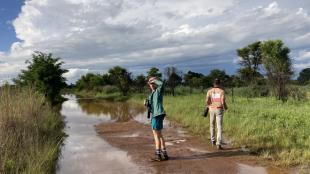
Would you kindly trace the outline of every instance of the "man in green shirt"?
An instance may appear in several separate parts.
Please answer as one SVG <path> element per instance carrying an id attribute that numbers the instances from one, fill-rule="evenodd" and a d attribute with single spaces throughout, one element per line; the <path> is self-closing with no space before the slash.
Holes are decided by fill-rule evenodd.
<path id="1" fill-rule="evenodd" d="M 168 157 L 165 145 L 165 142 L 161 131 L 163 128 L 163 121 L 165 117 L 165 111 L 163 107 L 163 97 L 164 91 L 163 82 L 159 80 L 155 77 L 151 77 L 148 82 L 148 84 L 152 92 L 149 96 L 148 98 L 151 108 L 152 117 L 151 119 L 151 123 L 154 137 L 156 150 L 155 155 L 155 157 L 151 160 L 157 161 L 168 160 L 169 157 Z"/>

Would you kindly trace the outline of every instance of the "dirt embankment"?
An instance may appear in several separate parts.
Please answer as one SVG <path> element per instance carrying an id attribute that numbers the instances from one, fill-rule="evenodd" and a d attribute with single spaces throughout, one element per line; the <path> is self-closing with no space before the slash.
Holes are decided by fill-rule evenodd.
<path id="1" fill-rule="evenodd" d="M 157 162 L 151 162 L 150 159 L 154 154 L 154 144 L 151 129 L 149 125 L 143 124 L 132 120 L 127 122 L 104 123 L 96 126 L 97 131 L 108 143 L 125 151 L 127 151 L 132 160 L 138 164 L 145 173 L 176 173 L 180 174 L 197 173 L 208 173 L 212 174 L 231 173 L 267 173 L 271 174 L 280 173 L 286 173 L 286 172 L 274 167 L 254 167 L 252 166 L 263 165 L 257 158 L 239 149 L 234 149 L 224 145 L 224 150 L 218 151 L 213 148 L 207 143 L 203 142 L 198 138 L 184 131 L 179 127 L 171 125 L 165 127 L 163 133 L 166 140 L 166 144 L 170 159 L 169 161 Z"/>

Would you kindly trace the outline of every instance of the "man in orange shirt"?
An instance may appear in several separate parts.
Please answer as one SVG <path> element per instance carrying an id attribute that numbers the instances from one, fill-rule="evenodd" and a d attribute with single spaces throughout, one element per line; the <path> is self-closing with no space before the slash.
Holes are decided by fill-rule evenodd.
<path id="1" fill-rule="evenodd" d="M 211 141 L 212 145 L 217 145 L 217 149 L 220 150 L 222 149 L 222 126 L 224 110 L 228 110 L 225 100 L 225 92 L 221 87 L 221 82 L 219 79 L 215 79 L 213 85 L 214 86 L 212 89 L 208 90 L 206 98 L 206 103 L 209 108 L 210 114 L 210 127 Z M 215 141 L 215 122 L 216 120 L 217 132 L 217 137 Z"/>

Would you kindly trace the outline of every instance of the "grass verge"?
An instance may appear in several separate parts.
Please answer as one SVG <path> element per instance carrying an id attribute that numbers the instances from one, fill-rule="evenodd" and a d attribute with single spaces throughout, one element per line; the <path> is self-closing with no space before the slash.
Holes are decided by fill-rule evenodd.
<path id="1" fill-rule="evenodd" d="M 86 98 L 99 99 L 108 101 L 112 101 L 119 102 L 128 100 L 130 96 L 125 96 L 121 93 L 117 91 L 110 92 L 102 91 L 88 90 L 90 91 L 85 90 L 77 91 L 79 90 L 75 90 L 70 92 L 73 93 L 77 95 L 79 97 Z"/>
<path id="2" fill-rule="evenodd" d="M 290 101 L 283 103 L 271 97 L 251 98 L 235 97 L 233 101 L 229 95 L 227 99 L 229 109 L 224 115 L 224 137 L 232 141 L 232 145 L 236 147 L 245 146 L 249 147 L 252 151 L 264 158 L 272 159 L 278 165 L 284 166 L 303 165 L 310 165 L 310 101 Z M 194 94 L 183 96 L 166 96 L 164 99 L 164 106 L 167 112 L 167 116 L 171 120 L 181 124 L 191 132 L 200 136 L 204 139 L 209 141 L 209 120 L 202 116 L 205 94 Z M 137 95 L 131 98 L 129 102 L 141 103 L 146 96 Z"/>
<path id="3" fill-rule="evenodd" d="M 29 173 L 42 174 L 55 173 L 57 161 L 63 138 L 65 135 L 63 131 L 64 126 L 64 122 L 58 111 L 53 111 L 43 96 L 30 89 L 22 89 L 6 87 L 1 89 L 0 90 L 0 144 L 0 173 L 11 174 Z"/>

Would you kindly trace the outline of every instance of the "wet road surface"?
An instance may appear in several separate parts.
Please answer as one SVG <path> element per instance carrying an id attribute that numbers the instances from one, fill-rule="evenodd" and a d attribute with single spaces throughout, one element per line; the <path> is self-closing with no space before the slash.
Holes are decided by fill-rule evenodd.
<path id="1" fill-rule="evenodd" d="M 165 120 L 164 125 L 164 135 L 167 142 L 166 144 L 171 160 L 162 162 L 150 162 L 150 158 L 154 152 L 154 146 L 149 121 L 146 117 L 144 107 L 126 103 L 114 103 L 91 100 L 77 100 L 74 95 L 67 95 L 68 101 L 64 102 L 62 108 L 61 112 L 65 117 L 67 123 L 66 132 L 68 136 L 65 142 L 59 162 L 58 174 L 92 174 L 145 173 L 208 173 L 257 174 L 281 174 L 291 170 L 282 170 L 278 168 L 269 166 L 264 161 L 265 167 L 261 166 L 263 163 L 255 157 L 239 149 L 234 149 L 227 146 L 225 150 L 219 151 L 212 148 L 206 143 L 193 136 L 179 127 Z M 296 173 L 292 171 L 288 173 Z"/>

